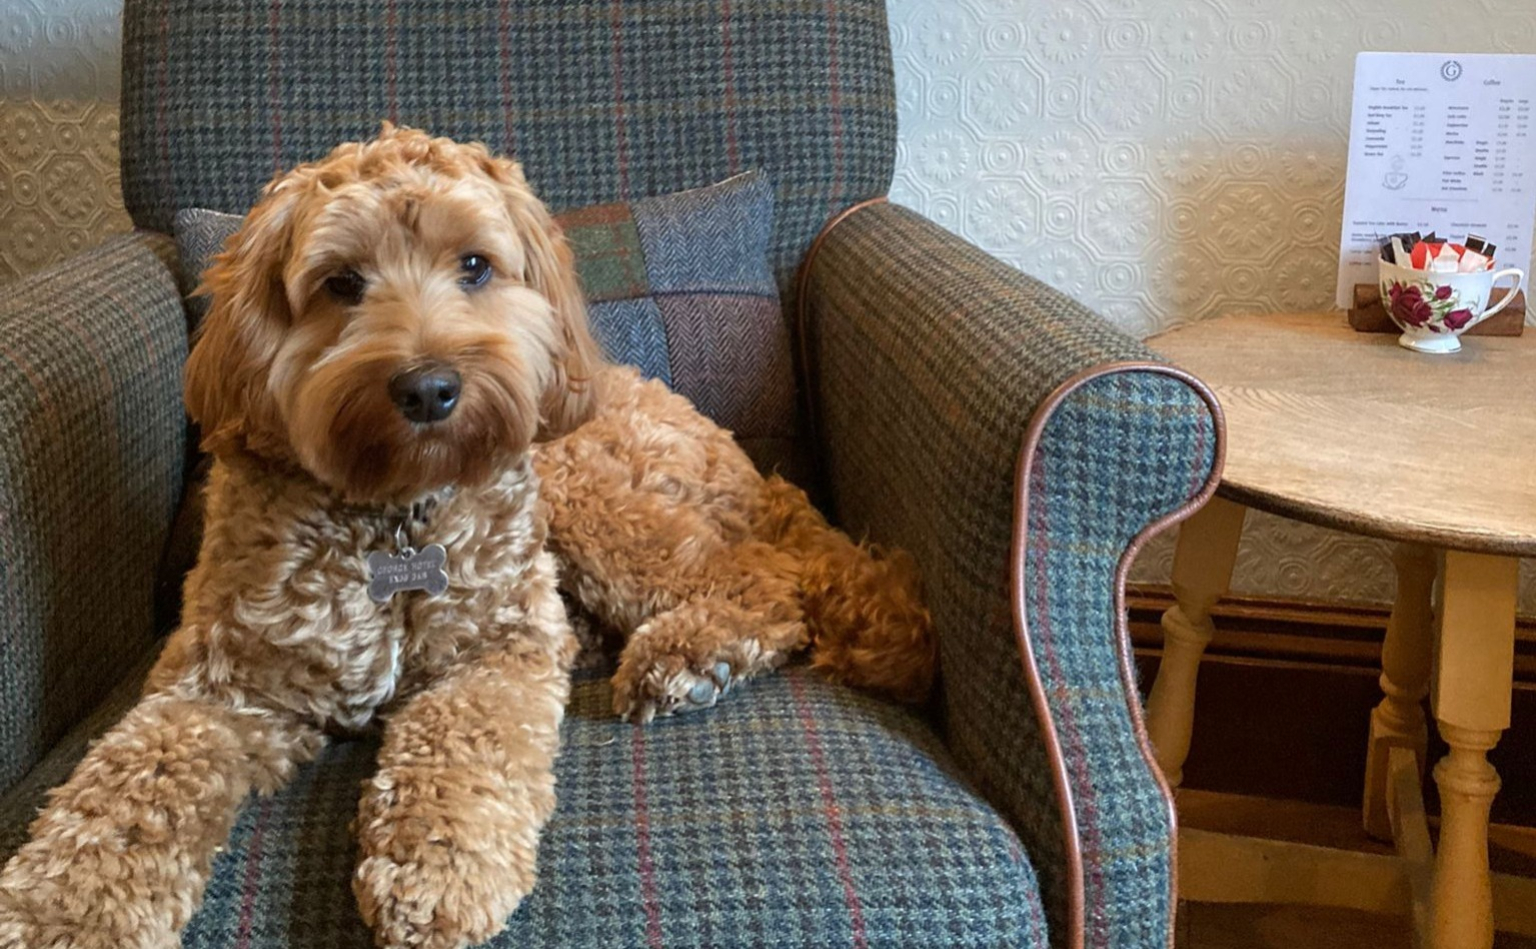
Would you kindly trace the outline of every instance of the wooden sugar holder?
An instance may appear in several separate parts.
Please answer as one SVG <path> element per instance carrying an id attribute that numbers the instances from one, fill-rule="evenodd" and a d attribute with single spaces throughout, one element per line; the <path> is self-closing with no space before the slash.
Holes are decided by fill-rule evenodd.
<path id="1" fill-rule="evenodd" d="M 1348 312 L 1349 325 L 1357 332 L 1400 333 L 1399 328 L 1394 324 L 1382 305 L 1378 286 L 1374 284 L 1356 284 L 1354 288 L 1354 305 Z M 1469 336 L 1521 336 L 1525 323 L 1525 296 L 1521 291 L 1505 309 L 1471 328 L 1463 334 Z M 1497 304 L 1509 292 L 1507 288 L 1495 287 L 1490 296 L 1489 307 Z"/>

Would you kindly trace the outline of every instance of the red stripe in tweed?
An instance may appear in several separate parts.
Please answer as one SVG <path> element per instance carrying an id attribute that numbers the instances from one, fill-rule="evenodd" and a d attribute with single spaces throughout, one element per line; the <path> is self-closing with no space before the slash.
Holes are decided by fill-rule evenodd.
<path id="1" fill-rule="evenodd" d="M 515 152 L 515 138 L 513 126 L 513 113 L 511 79 L 511 17 L 510 0 L 500 0 L 498 29 L 499 41 L 499 76 L 503 118 L 503 153 L 511 157 Z"/>
<path id="2" fill-rule="evenodd" d="M 817 773 L 824 811 L 839 877 L 843 887 L 855 949 L 868 949 L 861 903 L 855 888 L 842 831 L 842 821 L 813 716 L 804 695 L 804 685 L 797 674 L 789 674 L 790 684 L 810 754 Z"/>
<path id="3" fill-rule="evenodd" d="M 0 562 L 11 563 L 17 562 L 17 555 L 15 551 L 15 535 L 8 522 L 8 516 L 4 509 L 0 507 L 0 558 Z M 14 602 L 15 583 L 12 579 L 13 571 L 0 571 L 0 593 L 4 594 L 0 599 L 0 604 L 6 607 L 8 615 L 13 615 L 20 605 Z"/>
<path id="4" fill-rule="evenodd" d="M 658 901 L 656 892 L 654 866 L 651 853 L 645 772 L 646 768 L 646 752 L 644 726 L 636 725 L 632 730 L 632 780 L 636 814 L 637 858 L 641 884 L 643 906 L 647 921 L 647 944 L 650 949 L 662 949 L 663 943 Z"/>
<path id="5" fill-rule="evenodd" d="M 55 431 L 61 430 L 58 412 L 48 396 L 42 379 L 37 375 L 32 367 L 9 348 L 0 343 L 0 357 L 10 360 L 28 380 L 45 414 L 48 429 Z"/>
<path id="6" fill-rule="evenodd" d="M 830 203 L 834 212 L 841 207 L 843 184 L 844 144 L 843 140 L 844 134 L 838 64 L 837 0 L 825 0 L 828 19 L 829 67 L 829 91 L 832 114 L 832 132 L 834 169 Z"/>
<path id="7" fill-rule="evenodd" d="M 1195 448 L 1195 456 L 1202 459 L 1206 448 L 1208 413 L 1202 412 L 1198 417 L 1196 426 L 1197 438 Z M 1192 496 L 1198 494 L 1209 474 L 1208 470 L 1201 470 L 1197 467 L 1192 471 L 1187 491 Z"/>
<path id="8" fill-rule="evenodd" d="M 722 62 L 724 85 L 724 100 L 727 142 L 727 153 L 730 175 L 736 175 L 740 169 L 740 157 L 736 123 L 736 100 L 731 28 L 731 0 L 721 0 Z"/>
<path id="9" fill-rule="evenodd" d="M 282 125 L 280 102 L 280 53 L 279 46 L 282 0 L 271 0 L 269 19 L 269 39 L 270 49 L 269 72 L 269 100 L 271 115 L 273 143 L 273 172 L 281 171 Z"/>
<path id="10" fill-rule="evenodd" d="M 126 304 L 120 296 L 107 289 L 103 288 L 101 293 L 122 312 L 126 313 L 137 323 L 146 347 L 146 353 L 152 366 L 158 368 L 158 355 L 154 345 L 153 336 L 143 316 L 137 309 Z"/>
<path id="11" fill-rule="evenodd" d="M 157 88 L 156 119 L 161 157 L 168 188 L 172 198 L 172 207 L 179 207 L 179 203 L 175 199 L 176 194 L 172 164 L 170 154 L 169 132 L 166 117 L 166 101 L 168 94 L 168 76 L 170 55 L 169 38 L 170 17 L 169 12 L 170 0 L 165 0 L 161 10 L 159 29 L 161 44 L 161 54 L 157 72 Z"/>
<path id="12" fill-rule="evenodd" d="M 386 7 L 386 86 L 388 117 L 391 122 L 398 122 L 397 91 L 397 17 L 396 0 L 388 0 Z"/>
<path id="13" fill-rule="evenodd" d="M 263 797 L 246 856 L 246 872 L 239 915 L 236 949 L 249 949 L 254 915 L 254 904 L 258 888 L 262 855 L 263 832 L 271 812 L 272 802 L 271 797 Z"/>
<path id="14" fill-rule="evenodd" d="M 110 369 L 99 348 L 92 340 L 92 336 L 69 310 L 65 310 L 56 317 L 74 336 L 96 365 L 102 405 L 116 405 L 115 388 Z M 115 413 L 106 413 L 107 457 L 120 465 L 122 460 L 120 433 Z M 109 516 L 111 523 L 103 525 L 108 536 L 119 536 L 122 529 L 120 510 L 113 505 Z"/>
<path id="15" fill-rule="evenodd" d="M 1065 678 L 1055 646 L 1048 603 L 1049 593 L 1044 557 L 1049 546 L 1045 504 L 1032 503 L 1029 510 L 1035 522 L 1031 531 L 1032 569 L 1036 590 L 1037 613 L 1030 617 L 1034 634 L 1031 639 L 1043 649 L 1047 675 L 1055 685 L 1051 690 L 1056 729 L 1062 741 L 1062 751 L 1073 778 L 1073 800 L 1077 814 L 1083 866 L 1085 907 L 1084 916 L 1085 946 L 1090 948 L 1106 946 L 1108 934 L 1101 925 L 1106 917 L 1102 901 L 1105 894 L 1102 876 L 1102 841 L 1098 830 L 1097 807 L 1081 732 L 1076 725 L 1069 694 L 1061 684 Z M 1043 453 L 1037 452 L 1031 473 L 1031 492 L 1036 498 L 1043 497 L 1045 489 Z"/>
<path id="16" fill-rule="evenodd" d="M 628 174 L 628 155 L 626 121 L 623 102 L 622 61 L 621 47 L 623 31 L 622 0 L 613 0 L 611 8 L 612 64 L 614 80 L 615 126 L 620 197 L 627 201 L 629 197 Z"/>

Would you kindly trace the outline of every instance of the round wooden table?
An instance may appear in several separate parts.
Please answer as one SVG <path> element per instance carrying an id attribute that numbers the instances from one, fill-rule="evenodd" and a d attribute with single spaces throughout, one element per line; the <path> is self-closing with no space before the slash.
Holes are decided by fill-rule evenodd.
<path id="1" fill-rule="evenodd" d="M 1189 746 L 1198 659 L 1214 633 L 1209 610 L 1228 588 L 1246 510 L 1252 507 L 1323 526 L 1395 540 L 1398 589 L 1383 649 L 1382 701 L 1372 714 L 1364 804 L 1365 830 L 1396 843 L 1400 858 L 1374 870 L 1361 860 L 1324 861 L 1271 847 L 1249 891 L 1229 898 L 1292 901 L 1286 897 L 1371 909 L 1406 904 L 1413 912 L 1421 943 L 1437 949 L 1485 949 L 1493 944 L 1495 893 L 1487 858 L 1488 816 L 1500 779 L 1485 757 L 1509 724 L 1519 556 L 1536 556 L 1536 330 L 1514 338 L 1470 337 L 1454 355 L 1422 355 L 1397 346 L 1395 334 L 1357 334 L 1340 313 L 1226 317 L 1181 327 L 1149 342 L 1167 360 L 1198 375 L 1214 389 L 1227 415 L 1227 458 L 1218 495 L 1180 529 L 1172 580 L 1177 604 L 1163 617 L 1164 655 L 1147 707 L 1148 726 L 1164 772 L 1177 785 Z M 1433 768 L 1442 803 L 1439 848 L 1432 854 L 1420 787 L 1427 742 L 1421 703 L 1433 683 L 1432 712 L 1450 753 Z M 1525 879 L 1497 878 L 1499 927 L 1536 931 L 1536 884 Z M 1230 880 L 1243 879 L 1238 852 L 1200 837 L 1180 858 L 1220 859 Z M 1273 872 L 1286 861 L 1308 881 Z"/>

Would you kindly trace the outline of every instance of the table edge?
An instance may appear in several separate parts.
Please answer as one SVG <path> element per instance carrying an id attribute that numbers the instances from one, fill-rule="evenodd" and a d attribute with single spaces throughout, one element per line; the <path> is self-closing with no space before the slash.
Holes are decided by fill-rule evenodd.
<path id="1" fill-rule="evenodd" d="M 1536 557 L 1536 538 L 1500 538 L 1492 535 L 1409 525 L 1394 519 L 1319 507 L 1288 496 L 1231 482 L 1224 477 L 1216 493 L 1220 496 L 1248 507 L 1287 518 L 1349 533 L 1391 541 L 1424 545 L 1430 547 L 1521 558 Z"/>

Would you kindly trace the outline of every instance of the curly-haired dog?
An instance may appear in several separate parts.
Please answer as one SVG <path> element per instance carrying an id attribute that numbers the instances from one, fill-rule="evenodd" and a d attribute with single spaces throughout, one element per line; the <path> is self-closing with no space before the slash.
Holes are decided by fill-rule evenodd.
<path id="1" fill-rule="evenodd" d="M 928 693 L 933 673 L 933 646 L 928 615 L 919 598 L 916 572 L 905 553 L 879 554 L 831 528 L 798 489 L 777 477 L 763 478 L 727 432 L 699 414 L 687 400 L 628 367 L 605 367 L 594 380 L 595 417 L 572 433 L 538 448 L 534 457 L 550 522 L 550 544 L 560 557 L 564 584 L 585 609 L 626 640 L 613 682 L 616 712 L 644 721 L 676 711 L 712 706 L 732 682 L 777 665 L 809 643 L 814 665 L 841 681 L 916 702 Z"/>
<path id="2" fill-rule="evenodd" d="M 628 642 L 614 683 L 617 709 L 637 718 L 711 704 L 731 681 L 776 665 L 809 641 L 817 664 L 844 681 L 917 699 L 931 682 L 932 642 L 908 559 L 880 557 L 829 528 L 795 487 L 759 475 L 735 443 L 684 400 L 627 368 L 604 366 L 589 334 L 568 248 L 517 167 L 483 149 L 388 126 L 376 141 L 343 147 L 272 182 L 204 281 L 214 301 L 187 367 L 187 403 L 214 458 L 201 556 L 187 582 L 183 620 L 150 676 L 142 701 L 93 748 L 32 826 L 32 837 L 0 874 L 0 948 L 170 949 L 199 902 L 212 861 L 248 792 L 272 792 L 321 747 L 326 732 L 386 723 L 377 774 L 366 785 L 356 825 L 362 854 L 353 889 L 381 947 L 458 947 L 492 937 L 533 884 L 538 836 L 554 805 L 553 763 L 575 644 L 556 581 Z"/>
<path id="3" fill-rule="evenodd" d="M 188 580 L 182 624 L 167 645 L 137 706 L 96 744 L 31 827 L 32 837 L 0 874 L 0 946 L 18 949 L 169 949 L 199 903 L 211 863 L 248 791 L 271 792 L 317 751 L 328 728 L 355 729 L 381 717 L 386 722 L 377 775 L 366 784 L 356 826 L 361 852 L 353 889 L 382 947 L 457 947 L 493 936 L 534 883 L 536 843 L 554 804 L 553 763 L 575 647 L 546 540 L 529 445 L 572 429 L 590 413 L 590 380 L 598 363 L 566 244 L 516 165 L 473 147 L 387 126 L 377 141 L 345 146 L 273 182 L 205 279 L 214 303 L 186 369 L 186 398 L 215 461 L 207 493 L 207 522 L 199 562 Z M 428 550 L 446 549 L 446 584 L 432 558 L 390 560 L 399 545 Z M 389 594 L 390 584 L 429 589 Z"/>

